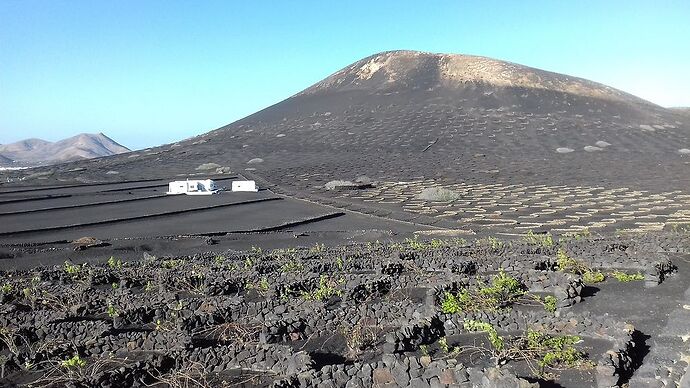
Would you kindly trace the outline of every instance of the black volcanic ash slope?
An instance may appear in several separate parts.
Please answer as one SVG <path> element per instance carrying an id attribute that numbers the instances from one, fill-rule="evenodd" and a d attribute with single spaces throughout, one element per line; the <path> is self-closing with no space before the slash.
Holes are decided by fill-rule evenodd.
<path id="1" fill-rule="evenodd" d="M 334 179 L 351 179 L 360 174 L 376 179 L 392 181 L 423 177 L 455 182 L 552 183 L 625 186 L 658 188 L 660 184 L 670 187 L 686 186 L 684 148 L 690 148 L 690 118 L 615 89 L 586 80 L 481 57 L 394 51 L 379 54 L 360 60 L 296 95 L 241 120 L 201 136 L 134 154 L 82 165 L 93 168 L 94 179 L 102 179 L 102 170 L 117 170 L 125 177 L 145 177 L 187 173 L 204 163 L 216 163 L 240 172 L 246 168 L 255 169 L 257 175 L 285 187 L 308 190 Z"/>

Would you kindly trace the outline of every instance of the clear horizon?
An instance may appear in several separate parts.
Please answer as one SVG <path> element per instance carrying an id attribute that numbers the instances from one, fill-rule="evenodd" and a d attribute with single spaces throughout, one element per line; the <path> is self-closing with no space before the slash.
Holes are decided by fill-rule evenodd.
<path id="1" fill-rule="evenodd" d="M 189 2 L 179 1 L 124 1 L 114 2 L 1 0 L 0 11 L 0 144 L 33 138 L 55 141 L 82 133 L 103 133 L 128 148 L 138 149 L 177 141 L 218 128 L 283 100 L 353 62 L 378 52 L 401 49 L 485 56 L 597 81 L 663 106 L 690 106 L 689 50 L 690 32 L 690 2 L 586 1 L 575 4 L 549 1 L 506 2 L 500 1 L 465 2 L 433 1 L 423 3 L 382 1 L 374 3 L 359 1 L 329 4 L 309 0 L 293 4 L 262 1 L 239 3 L 220 1 Z"/>

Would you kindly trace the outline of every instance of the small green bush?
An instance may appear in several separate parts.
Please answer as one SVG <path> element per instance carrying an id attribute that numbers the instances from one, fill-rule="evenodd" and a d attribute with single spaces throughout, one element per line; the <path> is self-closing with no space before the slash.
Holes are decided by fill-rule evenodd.
<path id="1" fill-rule="evenodd" d="M 325 244 L 321 244 L 317 243 L 309 249 L 309 252 L 312 254 L 322 253 L 326 251 L 326 247 Z"/>
<path id="2" fill-rule="evenodd" d="M 453 314 L 460 312 L 482 311 L 483 310 L 492 311 L 497 309 L 502 306 L 512 304 L 526 294 L 523 285 L 515 278 L 500 270 L 498 274 L 493 276 L 490 285 L 479 283 L 472 287 L 461 288 L 455 295 L 450 292 L 445 292 L 441 304 L 442 313 Z"/>
<path id="3" fill-rule="evenodd" d="M 613 277 L 620 282 L 624 282 L 641 281 L 645 279 L 645 276 L 641 273 L 628 274 L 623 272 L 617 271 L 615 271 L 609 275 L 613 276 Z"/>
<path id="4" fill-rule="evenodd" d="M 592 284 L 601 282 L 605 280 L 605 276 L 602 272 L 594 270 L 584 263 L 569 256 L 567 254 L 563 249 L 559 249 L 556 255 L 556 263 L 558 271 L 573 273 L 582 276 L 583 281 L 588 284 Z"/>
<path id="5" fill-rule="evenodd" d="M 107 309 L 107 313 L 110 318 L 113 318 L 119 316 L 119 313 L 117 309 L 111 304 L 109 304 Z"/>
<path id="6" fill-rule="evenodd" d="M 605 280 L 605 276 L 602 272 L 596 271 L 588 271 L 583 274 L 583 281 L 588 284 L 591 284 L 603 282 Z"/>
<path id="7" fill-rule="evenodd" d="M 528 330 L 526 335 L 527 339 L 527 350 L 540 354 L 541 358 L 538 363 L 541 371 L 548 367 L 552 367 L 563 366 L 572 368 L 576 366 L 585 358 L 585 354 L 574 347 L 575 344 L 581 341 L 580 337 L 574 335 L 554 336 L 536 331 L 532 330 Z"/>
<path id="8" fill-rule="evenodd" d="M 86 361 L 83 359 L 77 354 L 74 355 L 74 356 L 69 359 L 62 361 L 60 365 L 64 368 L 70 369 L 77 368 L 82 368 L 86 366 Z"/>
<path id="9" fill-rule="evenodd" d="M 460 347 L 453 347 L 449 346 L 448 342 L 446 337 L 443 337 L 438 340 L 438 344 L 441 351 L 447 355 L 451 357 L 453 357 L 460 353 L 461 349 Z"/>
<path id="10" fill-rule="evenodd" d="M 109 267 L 112 269 L 121 269 L 122 267 L 122 260 L 120 259 L 115 259 L 114 256 L 112 256 L 108 259 L 107 263 L 108 267 Z"/>
<path id="11" fill-rule="evenodd" d="M 328 299 L 334 296 L 342 296 L 342 291 L 338 288 L 343 282 L 344 284 L 344 279 L 337 280 L 330 278 L 326 275 L 322 275 L 319 280 L 319 286 L 314 290 L 310 292 L 304 292 L 302 295 L 303 298 L 307 300 L 314 300 L 323 301 Z"/>
<path id="12" fill-rule="evenodd" d="M 284 273 L 291 272 L 299 272 L 303 271 L 304 267 L 304 265 L 300 262 L 296 260 L 291 259 L 283 264 L 280 269 L 280 271 Z"/>
<path id="13" fill-rule="evenodd" d="M 165 269 L 174 269 L 178 267 L 184 263 L 184 261 L 182 260 L 173 259 L 169 259 L 167 260 L 163 260 L 161 263 L 161 267 Z"/>
<path id="14" fill-rule="evenodd" d="M 543 300 L 544 308 L 546 311 L 551 313 L 555 313 L 557 308 L 557 300 L 554 296 L 550 295 L 546 295 Z"/>
<path id="15" fill-rule="evenodd" d="M 70 263 L 69 261 L 65 261 L 64 264 L 64 268 L 66 273 L 70 275 L 75 276 L 79 274 L 83 266 L 79 265 L 75 265 Z"/>

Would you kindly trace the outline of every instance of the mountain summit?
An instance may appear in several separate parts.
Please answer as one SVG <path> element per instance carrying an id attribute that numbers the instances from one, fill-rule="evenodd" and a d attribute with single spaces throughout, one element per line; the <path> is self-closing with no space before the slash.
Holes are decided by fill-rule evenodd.
<path id="1" fill-rule="evenodd" d="M 13 143 L 0 146 L 0 163 L 7 165 L 11 163 L 22 165 L 37 165 L 58 163 L 113 155 L 128 152 L 129 149 L 117 143 L 102 133 L 90 134 L 83 133 L 57 142 L 51 142 L 40 139 L 28 139 Z"/>
<path id="2" fill-rule="evenodd" d="M 314 94 L 353 90 L 367 90 L 381 92 L 391 92 L 422 89 L 432 91 L 437 88 L 457 89 L 475 86 L 502 88 L 544 90 L 601 99 L 652 104 L 633 96 L 608 86 L 584 79 L 538 69 L 504 61 L 478 56 L 455 54 L 440 54 L 412 51 L 389 51 L 370 56 L 354 63 L 339 71 L 301 93 L 302 94 Z"/>

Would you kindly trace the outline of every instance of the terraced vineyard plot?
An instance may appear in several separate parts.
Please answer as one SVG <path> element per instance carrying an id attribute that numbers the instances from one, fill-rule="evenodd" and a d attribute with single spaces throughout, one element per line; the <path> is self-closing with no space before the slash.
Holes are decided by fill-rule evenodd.
<path id="1" fill-rule="evenodd" d="M 509 384 L 555 381 L 565 387 L 608 386 L 627 383 L 645 358 L 635 349 L 645 344 L 631 321 L 588 310 L 589 302 L 601 296 L 588 291 L 594 281 L 617 282 L 630 290 L 648 287 L 661 290 L 676 281 L 678 266 L 669 258 L 676 252 L 687 252 L 690 242 L 685 234 L 651 235 L 641 238 L 590 239 L 579 235 L 558 241 L 547 235 L 530 234 L 523 240 L 507 241 L 484 239 L 473 242 L 409 239 L 401 243 L 374 243 L 330 248 L 319 244 L 308 248 L 209 253 L 190 257 L 149 257 L 142 262 L 124 263 L 115 257 L 100 265 L 65 265 L 22 271 L 5 271 L 0 289 L 0 354 L 3 358 L 1 384 L 31 384 L 35 386 L 92 385 L 129 386 L 140 384 L 215 386 L 317 386 L 324 383 L 339 386 L 395 385 L 400 386 L 471 384 L 484 380 Z M 658 368 L 682 366 L 658 364 Z"/>
<path id="2" fill-rule="evenodd" d="M 580 187 L 541 185 L 505 184 L 441 184 L 429 179 L 399 182 L 378 182 L 371 188 L 335 191 L 321 190 L 320 195 L 388 210 L 392 217 L 400 217 L 400 210 L 413 217 L 424 216 L 442 220 L 445 227 L 475 230 L 511 231 L 548 230 L 558 233 L 572 232 L 580 230 L 634 232 L 657 231 L 690 222 L 690 197 L 681 191 L 665 192 L 654 192 L 634 190 L 628 188 L 608 189 L 601 187 Z M 425 190 L 441 190 L 447 193 L 445 197 L 423 198 Z"/>

